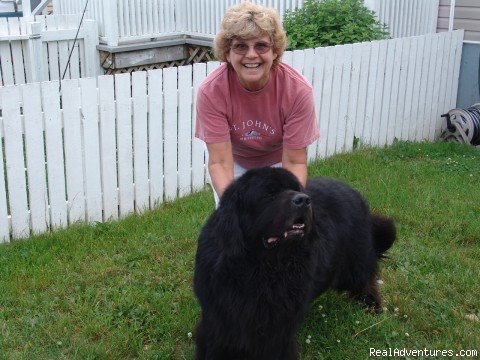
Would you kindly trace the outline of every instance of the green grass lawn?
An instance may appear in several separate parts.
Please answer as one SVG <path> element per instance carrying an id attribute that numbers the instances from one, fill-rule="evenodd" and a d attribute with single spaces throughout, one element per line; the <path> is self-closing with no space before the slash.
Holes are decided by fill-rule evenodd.
<path id="1" fill-rule="evenodd" d="M 204 191 L 162 206 L 158 210 L 95 226 L 80 225 L 64 230 L 0 246 L 0 359 L 193 359 L 194 342 L 191 336 L 200 310 L 193 293 L 192 284 L 196 239 L 203 224 L 214 207 L 211 192 Z M 399 143 L 387 149 L 364 149 L 336 156 L 310 166 L 310 174 L 341 178 L 359 190 L 367 197 L 373 210 L 394 217 L 398 228 L 398 240 L 389 253 L 390 257 L 381 264 L 382 293 L 386 310 L 380 315 L 367 314 L 342 294 L 326 293 L 315 302 L 298 335 L 302 359 L 368 359 L 371 347 L 378 350 L 394 349 L 465 350 L 480 349 L 480 150 L 452 143 L 419 144 Z"/>

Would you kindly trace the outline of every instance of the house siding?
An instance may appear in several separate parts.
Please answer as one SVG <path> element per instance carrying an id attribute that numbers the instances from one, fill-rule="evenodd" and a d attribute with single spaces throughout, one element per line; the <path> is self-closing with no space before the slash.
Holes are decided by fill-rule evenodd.
<path id="1" fill-rule="evenodd" d="M 453 27 L 455 29 L 465 29 L 465 41 L 473 41 L 480 42 L 480 0 L 456 0 L 455 5 L 455 15 Z M 439 5 L 439 10 L 437 26 L 437 32 L 448 31 L 450 11 L 450 0 L 440 0 Z"/>
<path id="2" fill-rule="evenodd" d="M 450 9 L 450 5 L 451 1 L 449 0 L 440 0 L 439 3 L 439 10 L 437 26 L 437 32 L 448 31 L 449 25 Z"/>

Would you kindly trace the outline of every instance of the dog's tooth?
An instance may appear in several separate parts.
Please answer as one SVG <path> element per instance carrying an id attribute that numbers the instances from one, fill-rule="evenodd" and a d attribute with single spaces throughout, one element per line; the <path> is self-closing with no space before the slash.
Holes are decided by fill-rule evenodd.
<path id="1" fill-rule="evenodd" d="M 267 243 L 268 243 L 270 244 L 275 242 L 279 239 L 275 237 L 271 237 L 267 239 Z"/>

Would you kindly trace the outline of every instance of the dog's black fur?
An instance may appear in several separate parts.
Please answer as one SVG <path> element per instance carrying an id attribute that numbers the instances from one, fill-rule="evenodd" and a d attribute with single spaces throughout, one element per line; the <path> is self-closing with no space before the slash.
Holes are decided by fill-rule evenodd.
<path id="1" fill-rule="evenodd" d="M 201 306 L 201 317 L 196 328 L 197 360 L 296 359 L 297 353 L 294 336 L 312 300 L 327 289 L 348 291 L 350 295 L 376 311 L 381 310 L 381 300 L 376 287 L 377 262 L 395 240 L 395 227 L 392 220 L 371 213 L 367 203 L 358 192 L 341 182 L 333 179 L 317 178 L 309 180 L 305 193 L 293 174 L 281 168 L 263 168 L 249 171 L 229 186 L 222 197 L 219 208 L 210 216 L 199 237 L 194 278 L 194 289 Z"/>

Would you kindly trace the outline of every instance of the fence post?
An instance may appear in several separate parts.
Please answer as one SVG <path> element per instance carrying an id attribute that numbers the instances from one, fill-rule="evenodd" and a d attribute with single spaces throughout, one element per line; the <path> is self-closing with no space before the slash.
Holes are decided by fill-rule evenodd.
<path id="1" fill-rule="evenodd" d="M 103 0 L 103 11 L 104 27 L 105 35 L 107 39 L 107 46 L 118 46 L 119 41 L 118 24 L 119 18 L 118 20 L 117 0 Z"/>
<path id="2" fill-rule="evenodd" d="M 97 49 L 97 45 L 99 44 L 98 30 L 96 21 L 88 19 L 84 21 L 84 34 L 85 62 L 85 66 L 86 72 L 85 76 L 90 77 L 95 77 L 102 74 L 99 57 L 99 53 Z"/>
<path id="3" fill-rule="evenodd" d="M 44 81 L 49 79 L 44 78 L 44 70 L 43 72 L 44 61 L 42 45 L 41 32 L 41 24 L 38 22 L 29 22 L 27 26 L 27 30 L 30 37 L 28 44 L 28 50 L 29 52 L 27 60 L 27 64 L 31 82 L 39 82 Z"/>

